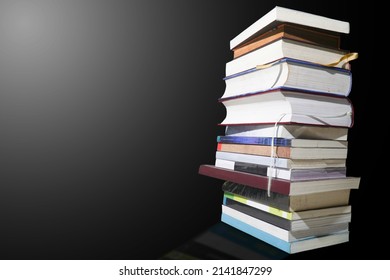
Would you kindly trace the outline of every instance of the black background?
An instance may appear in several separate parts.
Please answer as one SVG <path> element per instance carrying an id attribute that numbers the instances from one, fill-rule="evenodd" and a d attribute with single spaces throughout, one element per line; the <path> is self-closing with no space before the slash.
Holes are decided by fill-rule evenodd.
<path id="1" fill-rule="evenodd" d="M 216 125 L 224 119 L 225 110 L 216 100 L 223 94 L 225 64 L 233 58 L 228 44 L 235 36 L 277 5 L 313 13 L 350 22 L 351 33 L 342 37 L 342 48 L 359 53 L 359 58 L 352 62 L 353 85 L 350 97 L 355 109 L 355 123 L 349 134 L 348 174 L 361 177 L 360 189 L 352 192 L 352 218 L 349 243 L 290 256 L 299 259 L 366 259 L 379 258 L 376 243 L 383 244 L 380 223 L 385 203 L 377 197 L 384 197 L 387 182 L 379 177 L 378 160 L 380 152 L 371 137 L 380 133 L 376 126 L 380 111 L 374 111 L 376 93 L 368 90 L 373 80 L 372 56 L 365 30 L 370 28 L 370 22 L 360 20 L 359 15 L 368 13 L 368 7 L 353 5 L 347 1 L 148 1 L 82 1 L 8 0 L 0 3 L 0 259 L 156 259 L 220 221 L 221 181 L 198 175 L 199 164 L 214 162 L 216 139 L 224 130 Z"/>

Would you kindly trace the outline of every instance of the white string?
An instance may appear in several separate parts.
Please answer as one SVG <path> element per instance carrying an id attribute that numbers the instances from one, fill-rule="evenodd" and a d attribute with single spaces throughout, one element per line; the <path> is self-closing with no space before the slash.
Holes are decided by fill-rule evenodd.
<path id="1" fill-rule="evenodd" d="M 285 113 L 281 114 L 279 119 L 275 122 L 274 127 L 274 133 L 271 139 L 271 156 L 270 154 L 271 159 L 271 163 L 269 167 L 269 171 L 267 189 L 267 194 L 269 198 L 271 194 L 271 189 L 272 179 L 276 164 L 276 161 L 278 157 L 277 153 L 275 153 L 274 148 L 274 142 L 278 135 L 278 131 L 279 127 L 278 124 L 282 121 L 284 117 L 288 115 L 293 115 L 290 113 Z M 296 115 L 300 115 L 308 117 L 317 118 L 336 118 L 345 116 L 352 115 L 352 114 L 351 110 L 347 112 L 340 115 L 326 116 L 315 116 L 303 114 L 294 114 Z"/>

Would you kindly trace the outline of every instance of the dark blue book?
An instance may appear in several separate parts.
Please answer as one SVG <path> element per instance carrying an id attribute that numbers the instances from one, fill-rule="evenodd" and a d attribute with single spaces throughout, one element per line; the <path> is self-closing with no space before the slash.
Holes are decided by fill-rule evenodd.
<path id="1" fill-rule="evenodd" d="M 297 139 L 274 137 L 265 137 L 243 136 L 230 136 L 227 135 L 223 136 L 217 136 L 217 143 L 237 144 L 258 145 L 272 146 L 272 142 L 274 146 L 294 147 L 315 148 L 347 148 L 348 144 L 348 141 L 332 140 L 304 139 Z"/>

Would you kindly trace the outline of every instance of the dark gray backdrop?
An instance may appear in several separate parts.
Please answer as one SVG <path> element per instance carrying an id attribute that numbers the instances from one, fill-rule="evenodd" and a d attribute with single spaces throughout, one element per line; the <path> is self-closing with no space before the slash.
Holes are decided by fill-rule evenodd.
<path id="1" fill-rule="evenodd" d="M 358 6 L 351 11 L 347 1 L 338 1 L 333 4 L 328 1 L 140 1 L 91 1 L 7 0 L 0 3 L 0 259 L 154 259 L 220 221 L 221 181 L 197 175 L 197 169 L 201 163 L 213 163 L 216 146 L 215 137 L 224 131 L 216 125 L 224 119 L 225 110 L 216 100 L 223 94 L 225 63 L 232 59 L 229 41 L 276 5 L 302 10 L 351 22 L 351 34 L 342 38 L 342 47 L 362 54 L 353 64 L 353 89 L 350 97 L 355 107 L 355 127 L 351 130 L 348 170 L 350 175 L 363 177 L 361 187 L 352 197 L 353 211 L 351 243 L 324 250 L 339 258 L 367 258 L 367 254 L 352 254 L 350 249 L 357 245 L 368 251 L 372 246 L 365 240 L 370 233 L 364 221 L 366 199 L 371 193 L 368 186 L 375 174 L 374 168 L 363 173 L 363 160 L 370 152 L 361 148 L 361 139 L 366 136 L 370 122 L 368 116 L 371 100 L 362 89 L 369 81 L 370 54 L 364 39 L 359 38 Z M 326 257 L 309 251 L 296 257 Z"/>

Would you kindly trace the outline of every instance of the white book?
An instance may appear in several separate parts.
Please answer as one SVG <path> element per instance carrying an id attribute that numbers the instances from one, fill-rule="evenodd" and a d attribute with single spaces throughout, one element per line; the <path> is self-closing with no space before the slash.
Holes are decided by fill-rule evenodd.
<path id="1" fill-rule="evenodd" d="M 216 151 L 216 159 L 220 159 L 238 162 L 242 162 L 270 166 L 274 165 L 276 168 L 295 169 L 323 168 L 334 167 L 346 167 L 346 159 L 336 159 L 304 160 L 295 160 L 284 158 L 273 158 L 265 156 L 254 155 L 237 153 Z"/>
<path id="2" fill-rule="evenodd" d="M 285 211 L 251 199 L 235 194 L 225 192 L 224 197 L 241 203 L 271 214 L 285 219 L 291 221 L 299 221 L 316 218 L 325 217 L 331 217 L 336 216 L 343 215 L 347 214 L 347 216 L 342 216 L 347 218 L 349 223 L 351 220 L 351 212 L 352 208 L 351 205 L 342 206 L 336 207 L 329 207 L 309 210 L 299 211 Z"/>
<path id="3" fill-rule="evenodd" d="M 230 48 L 232 49 L 254 37 L 258 34 L 270 29 L 279 23 L 283 22 L 297 24 L 310 27 L 317 28 L 334 32 L 348 34 L 350 29 L 350 26 L 348 22 L 335 19 L 302 11 L 277 6 L 263 16 L 251 25 L 230 41 Z"/>
<path id="4" fill-rule="evenodd" d="M 332 97 L 314 93 L 312 94 L 301 92 L 278 89 L 257 94 L 248 95 L 244 97 L 221 100 L 226 109 L 226 116 L 221 125 L 265 124 L 288 123 L 307 125 L 317 125 L 332 126 L 351 127 L 353 123 L 353 108 L 351 102 L 346 98 Z"/>
<path id="5" fill-rule="evenodd" d="M 274 236 L 240 220 L 223 213 L 222 212 L 221 218 L 222 222 L 227 224 L 261 240 L 286 252 L 292 254 L 296 253 L 320 248 L 334 245 L 344 243 L 349 241 L 349 231 L 345 230 L 327 235 L 315 236 L 298 240 L 293 242 L 288 242 Z"/>
<path id="6" fill-rule="evenodd" d="M 242 72 L 225 78 L 226 87 L 223 95 L 220 99 L 235 97 L 254 93 L 276 88 L 285 88 L 312 91 L 331 94 L 344 97 L 348 96 L 351 90 L 352 82 L 352 76 L 350 71 L 345 69 L 334 67 L 325 67 L 320 65 L 292 59 L 284 58 L 263 69 L 254 69 Z"/>
<path id="7" fill-rule="evenodd" d="M 344 50 L 339 50 L 318 46 L 287 39 L 279 39 L 279 40 L 232 60 L 226 63 L 226 71 L 225 76 L 228 76 L 254 68 L 259 65 L 264 65 L 285 58 L 290 58 L 319 64 L 326 65 L 338 62 L 340 59 L 341 61 L 334 66 L 342 68 L 345 67 L 347 62 L 341 59 L 349 52 Z"/>
<path id="8" fill-rule="evenodd" d="M 346 177 L 346 167 L 338 167 L 316 168 L 297 169 L 279 168 L 272 168 L 268 166 L 264 165 L 257 164 L 244 162 L 240 162 L 229 160 L 217 158 L 215 160 L 215 166 L 228 169 L 262 175 L 265 176 L 270 176 L 274 178 L 283 179 L 292 181 L 315 180 L 325 179 L 338 178 Z"/>
<path id="9" fill-rule="evenodd" d="M 262 137 L 275 137 L 291 139 L 315 139 L 338 140 L 347 140 L 348 136 L 348 128 L 340 127 L 324 126 L 320 126 L 292 125 L 280 125 L 264 124 L 258 125 L 240 125 L 226 126 L 225 131 L 225 135 L 230 136 Z"/>

